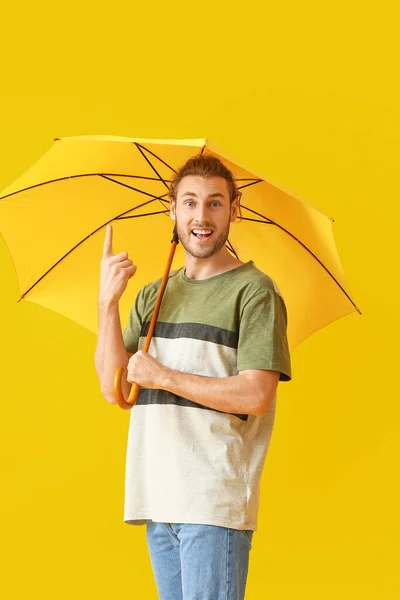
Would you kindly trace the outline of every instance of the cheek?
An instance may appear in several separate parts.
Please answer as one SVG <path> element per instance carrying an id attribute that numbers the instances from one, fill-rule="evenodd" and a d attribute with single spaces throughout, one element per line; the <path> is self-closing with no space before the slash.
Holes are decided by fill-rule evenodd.
<path id="1" fill-rule="evenodd" d="M 178 225 L 182 228 L 187 228 L 189 221 L 190 223 L 190 219 L 187 214 L 185 214 L 182 210 L 175 213 L 175 221 L 180 224 Z"/>

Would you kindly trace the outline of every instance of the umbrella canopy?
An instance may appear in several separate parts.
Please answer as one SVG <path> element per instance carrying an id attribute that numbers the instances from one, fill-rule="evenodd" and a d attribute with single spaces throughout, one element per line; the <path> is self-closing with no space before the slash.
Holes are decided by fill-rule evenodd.
<path id="1" fill-rule="evenodd" d="M 228 248 L 243 261 L 253 260 L 257 267 L 272 277 L 283 295 L 288 311 L 288 337 L 291 350 L 314 332 L 341 317 L 359 310 L 353 302 L 340 262 L 332 230 L 333 220 L 305 201 L 234 160 L 207 139 L 144 139 L 109 136 L 83 136 L 56 139 L 48 152 L 0 195 L 0 229 L 10 252 L 18 278 L 20 297 L 58 312 L 93 332 L 97 331 L 97 298 L 102 250 L 106 224 L 113 223 L 115 252 L 127 251 L 138 269 L 120 303 L 122 319 L 127 321 L 129 310 L 140 287 L 163 274 L 174 224 L 169 217 L 168 191 L 172 176 L 191 157 L 200 152 L 215 154 L 233 172 L 242 195 L 241 204 L 242 218 L 231 225 Z M 172 269 L 184 264 L 183 249 L 178 245 Z"/>

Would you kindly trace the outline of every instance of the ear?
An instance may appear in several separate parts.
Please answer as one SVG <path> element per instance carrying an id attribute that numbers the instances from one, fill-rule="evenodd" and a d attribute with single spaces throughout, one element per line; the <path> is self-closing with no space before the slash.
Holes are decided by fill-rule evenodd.
<path id="1" fill-rule="evenodd" d="M 171 199 L 170 202 L 170 216 L 171 220 L 176 221 L 176 201 L 173 199 Z"/>
<path id="2" fill-rule="evenodd" d="M 240 195 L 239 195 L 232 201 L 231 206 L 231 216 L 230 221 L 233 222 L 236 220 L 240 212 Z"/>

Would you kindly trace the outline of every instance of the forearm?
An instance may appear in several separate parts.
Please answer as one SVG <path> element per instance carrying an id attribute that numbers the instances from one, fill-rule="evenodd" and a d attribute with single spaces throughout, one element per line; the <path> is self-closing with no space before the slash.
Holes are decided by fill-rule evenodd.
<path id="1" fill-rule="evenodd" d="M 273 390 L 266 389 L 245 373 L 234 376 L 219 378 L 210 378 L 166 369 L 162 384 L 162 388 L 170 392 L 213 409 L 234 414 L 248 414 L 259 416 L 265 415 L 266 395 L 271 401 Z"/>
<path id="2" fill-rule="evenodd" d="M 100 383 L 101 391 L 106 400 L 112 404 L 116 403 L 113 386 L 115 371 L 118 367 L 126 367 L 128 363 L 128 357 L 123 340 L 118 304 L 108 305 L 103 305 L 98 303 L 98 338 L 95 355 L 95 367 Z M 122 380 L 122 387 L 125 397 L 127 397 L 130 389 L 130 385 L 127 380 L 125 370 Z"/>

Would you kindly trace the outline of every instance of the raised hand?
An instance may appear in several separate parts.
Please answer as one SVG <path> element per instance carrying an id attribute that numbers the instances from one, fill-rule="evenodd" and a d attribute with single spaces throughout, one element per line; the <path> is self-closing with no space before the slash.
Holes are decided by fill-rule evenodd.
<path id="1" fill-rule="evenodd" d="M 128 253 L 124 252 L 114 255 L 112 247 L 113 232 L 111 224 L 106 227 L 106 234 L 103 249 L 103 255 L 101 261 L 99 297 L 99 303 L 106 307 L 118 303 L 127 286 L 129 279 L 134 276 L 137 268 L 128 257 Z"/>

